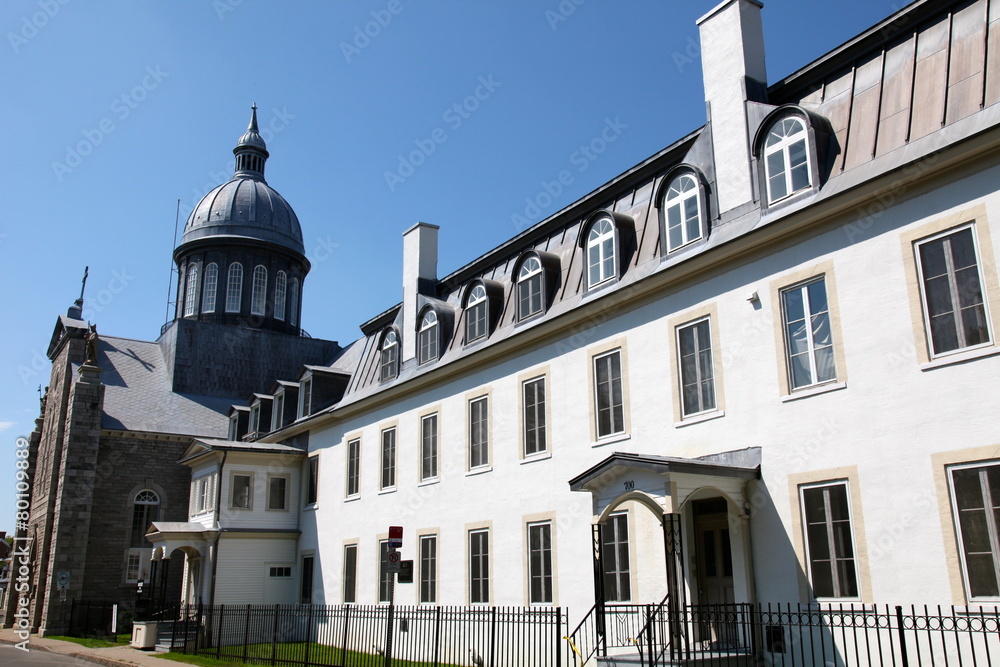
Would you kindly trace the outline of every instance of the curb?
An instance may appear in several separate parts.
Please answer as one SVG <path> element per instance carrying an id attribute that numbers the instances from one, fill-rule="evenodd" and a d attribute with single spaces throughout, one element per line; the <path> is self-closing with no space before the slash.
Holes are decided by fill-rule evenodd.
<path id="1" fill-rule="evenodd" d="M 106 667 L 137 667 L 138 663 L 124 661 L 120 661 L 109 658 L 83 653 L 65 653 L 43 646 L 35 644 L 31 650 L 37 650 L 75 658 L 103 665 Z M 0 638 L 0 644 L 13 646 L 17 643 L 6 639 Z"/>

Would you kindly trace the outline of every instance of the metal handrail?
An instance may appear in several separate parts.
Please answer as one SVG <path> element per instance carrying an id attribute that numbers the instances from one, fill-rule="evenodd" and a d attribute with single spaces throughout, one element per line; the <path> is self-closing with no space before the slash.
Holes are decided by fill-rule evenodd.
<path id="1" fill-rule="evenodd" d="M 656 606 L 652 611 L 647 610 L 647 621 L 635 638 L 636 645 L 639 655 L 641 665 L 645 665 L 645 661 L 643 655 L 643 646 L 644 638 L 649 650 L 650 667 L 654 664 L 654 636 L 653 629 L 654 625 L 670 598 L 670 594 L 668 592 L 663 599 Z M 657 657 L 663 654 L 669 646 L 669 641 L 658 647 Z"/>

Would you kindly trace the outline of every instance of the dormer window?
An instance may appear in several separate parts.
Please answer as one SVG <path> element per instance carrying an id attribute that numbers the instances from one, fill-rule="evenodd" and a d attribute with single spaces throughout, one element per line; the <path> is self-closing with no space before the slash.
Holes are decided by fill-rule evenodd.
<path id="1" fill-rule="evenodd" d="M 260 413 L 260 404 L 256 403 L 251 406 L 249 420 L 250 424 L 249 428 L 251 433 L 256 433 L 259 431 Z"/>
<path id="2" fill-rule="evenodd" d="M 283 390 L 275 393 L 272 408 L 272 429 L 275 430 L 282 428 L 284 419 L 285 391 Z"/>
<path id="3" fill-rule="evenodd" d="M 794 116 L 788 116 L 775 122 L 769 131 L 764 142 L 763 154 L 768 203 L 772 204 L 811 186 L 811 169 L 809 145 L 807 129 L 802 119 Z"/>
<path id="4" fill-rule="evenodd" d="M 308 377 L 301 380 L 300 384 L 299 401 L 299 409 L 298 413 L 299 418 L 305 417 L 311 415 L 311 394 L 312 378 Z"/>
<path id="5" fill-rule="evenodd" d="M 419 363 L 422 364 L 437 359 L 439 348 L 439 333 L 438 318 L 436 314 L 433 310 L 429 309 L 425 311 L 420 323 L 418 338 L 419 348 Z"/>
<path id="6" fill-rule="evenodd" d="M 703 198 L 698 180 L 693 173 L 685 172 L 674 177 L 670 182 L 663 200 L 667 252 L 672 252 L 704 236 L 703 215 Z"/>
<path id="7" fill-rule="evenodd" d="M 587 267 L 587 287 L 591 288 L 617 277 L 616 268 L 615 228 L 610 219 L 602 218 L 593 224 L 588 232 L 586 245 Z"/>
<path id="8" fill-rule="evenodd" d="M 383 382 L 387 381 L 396 377 L 398 373 L 398 338 L 395 331 L 390 330 L 384 336 L 380 350 L 379 379 Z"/>
<path id="9" fill-rule="evenodd" d="M 477 284 L 472 289 L 469 294 L 465 310 L 466 318 L 466 344 L 486 336 L 488 331 L 487 308 L 487 297 L 485 287 L 481 284 Z"/>
<path id="10" fill-rule="evenodd" d="M 541 262 L 537 256 L 530 256 L 522 264 L 518 273 L 517 284 L 517 316 L 520 321 L 542 312 L 543 307 L 543 276 Z"/>

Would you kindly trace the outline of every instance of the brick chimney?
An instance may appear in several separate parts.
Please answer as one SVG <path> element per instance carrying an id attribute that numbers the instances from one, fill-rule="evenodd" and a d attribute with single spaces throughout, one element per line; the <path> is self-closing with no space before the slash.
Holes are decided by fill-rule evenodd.
<path id="1" fill-rule="evenodd" d="M 747 120 L 747 100 L 762 101 L 766 90 L 766 72 L 761 13 L 762 3 L 758 0 L 725 0 L 698 20 L 700 34 L 703 76 L 707 111 L 711 128 L 720 212 L 724 212 L 751 201 L 753 197 L 750 142 Z"/>

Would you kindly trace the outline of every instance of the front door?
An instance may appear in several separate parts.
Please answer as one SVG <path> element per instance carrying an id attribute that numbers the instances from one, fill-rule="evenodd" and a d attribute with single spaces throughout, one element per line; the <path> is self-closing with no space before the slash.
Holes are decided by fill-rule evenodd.
<path id="1" fill-rule="evenodd" d="M 734 590 L 733 567 L 727 502 L 722 498 L 693 501 L 696 565 L 697 606 L 702 608 L 697 611 L 696 633 L 698 641 L 709 642 L 716 647 L 726 646 L 737 638 L 728 636 L 737 629 L 729 627 L 727 610 L 716 606 L 732 604 L 735 600 Z"/>

